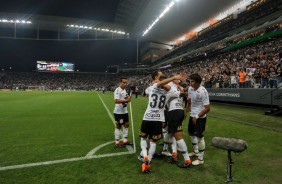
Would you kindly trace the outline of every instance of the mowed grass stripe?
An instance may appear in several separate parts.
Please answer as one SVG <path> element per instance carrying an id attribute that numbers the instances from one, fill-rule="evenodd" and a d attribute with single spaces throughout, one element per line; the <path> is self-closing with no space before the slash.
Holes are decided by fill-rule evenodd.
<path id="1" fill-rule="evenodd" d="M 113 124 L 104 122 L 110 122 L 110 119 L 102 106 L 97 94 L 89 92 L 55 92 L 51 93 L 41 92 L 28 92 L 24 93 L 15 93 L 1 94 L 1 98 L 7 99 L 0 104 L 1 115 L 0 124 L 0 162 L 1 166 L 44 161 L 85 156 L 90 150 L 99 145 L 111 140 L 112 130 Z M 11 116 L 11 111 L 15 112 L 15 116 Z M 13 98 L 19 99 L 16 102 Z M 12 100 L 8 100 L 10 97 Z"/>
<path id="2" fill-rule="evenodd" d="M 235 119 L 256 122 L 262 124 L 274 124 L 279 125 L 276 121 L 281 119 L 281 117 L 269 118 L 266 117 L 267 123 L 259 114 L 263 114 L 264 110 L 259 110 L 256 112 L 251 108 L 245 107 L 228 106 L 217 104 L 212 104 L 212 110 L 208 116 L 207 129 L 205 136 L 206 142 L 205 165 L 188 169 L 179 169 L 176 165 L 167 163 L 167 159 L 159 160 L 155 160 L 152 164 L 152 172 L 148 175 L 141 174 L 141 164 L 137 159 L 140 149 L 138 137 L 137 140 L 137 153 L 132 155 L 104 158 L 84 161 L 72 162 L 54 165 L 6 171 L 0 172 L 0 183 L 40 183 L 116 183 L 121 182 L 124 184 L 137 183 L 191 183 L 195 184 L 210 183 L 223 183 L 226 178 L 226 169 L 227 151 L 214 148 L 211 144 L 211 138 L 217 136 L 241 138 L 247 141 L 249 146 L 246 151 L 238 155 L 233 155 L 234 162 L 233 173 L 235 178 L 240 180 L 244 183 L 281 183 L 282 177 L 280 171 L 282 160 L 281 152 L 282 152 L 281 142 L 282 134 L 277 132 L 258 127 L 233 122 L 219 118 L 210 117 L 223 113 Z M 139 132 L 139 130 L 147 103 L 146 98 L 138 97 L 138 99 L 133 98 L 132 102 L 135 127 L 135 132 Z M 102 117 L 104 124 L 108 125 L 108 133 L 102 136 L 105 140 L 113 140 L 113 128 L 112 123 L 107 114 Z M 114 106 L 112 93 L 100 94 L 111 112 Z M 184 137 L 190 152 L 191 148 L 190 139 L 187 134 L 187 128 L 188 120 L 184 120 Z M 113 147 L 107 146 L 108 151 L 117 151 Z M 157 151 L 161 150 L 162 146 L 157 146 Z M 106 112 L 104 108 L 100 106 L 101 109 Z"/>

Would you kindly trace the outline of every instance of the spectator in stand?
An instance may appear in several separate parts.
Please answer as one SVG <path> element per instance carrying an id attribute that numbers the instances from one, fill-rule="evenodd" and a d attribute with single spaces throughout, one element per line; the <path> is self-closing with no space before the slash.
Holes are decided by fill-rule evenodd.
<path id="1" fill-rule="evenodd" d="M 261 76 L 262 78 L 260 71 L 260 70 L 258 67 L 254 72 L 253 76 L 254 82 L 254 88 L 258 88 L 261 87 Z"/>
<path id="2" fill-rule="evenodd" d="M 223 84 L 224 86 L 222 87 L 226 88 L 230 88 L 230 77 L 229 76 L 225 74 L 223 77 Z"/>
<path id="3" fill-rule="evenodd" d="M 246 74 L 243 68 L 240 68 L 238 75 L 239 77 L 239 88 L 245 88 L 246 86 L 245 87 L 246 81 Z"/>
<path id="4" fill-rule="evenodd" d="M 261 88 L 268 88 L 269 86 L 269 75 L 264 71 L 262 74 L 261 78 L 262 84 L 261 83 Z"/>
<path id="5" fill-rule="evenodd" d="M 237 76 L 233 73 L 235 72 L 231 72 L 230 77 L 231 88 L 237 88 Z"/>
<path id="6" fill-rule="evenodd" d="M 278 84 L 277 85 L 278 81 L 277 83 L 277 77 L 278 75 L 275 70 L 271 68 L 270 70 L 271 72 L 270 73 L 269 84 L 270 88 L 277 88 Z"/>
<path id="7" fill-rule="evenodd" d="M 248 88 L 252 88 L 252 79 L 253 81 L 252 77 L 252 73 L 249 68 L 248 70 L 247 68 L 246 73 L 246 78 L 245 76 L 246 80 L 246 84 L 245 87 Z"/>

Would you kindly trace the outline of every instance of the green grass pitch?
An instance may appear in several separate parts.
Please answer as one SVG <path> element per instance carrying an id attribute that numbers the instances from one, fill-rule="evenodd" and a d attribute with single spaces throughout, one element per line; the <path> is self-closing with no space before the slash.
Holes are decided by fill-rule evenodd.
<path id="1" fill-rule="evenodd" d="M 54 164 L 6 170 L 1 169 L 10 166 L 85 157 L 87 153 L 101 145 L 114 140 L 114 125 L 99 97 L 97 92 L 37 92 L 0 92 L 0 184 L 13 183 L 94 183 L 113 184 L 160 183 L 164 184 L 175 183 L 190 183 L 197 184 L 224 183 L 226 176 L 227 151 L 214 148 L 211 144 L 212 137 L 218 136 L 240 138 L 246 140 L 249 146 L 246 151 L 238 155 L 232 154 L 232 158 L 235 163 L 233 167 L 233 175 L 243 183 L 261 184 L 266 183 L 281 183 L 282 179 L 280 172 L 282 165 L 282 117 L 264 116 L 264 109 L 211 103 L 211 111 L 208 116 L 205 138 L 206 142 L 205 165 L 186 169 L 180 169 L 176 165 L 167 163 L 167 159 L 155 160 L 151 164 L 152 172 L 148 174 L 141 174 L 141 164 L 137 159 L 140 149 L 139 129 L 147 103 L 147 97 L 133 98 L 132 103 L 135 136 L 137 152 L 132 154 L 116 155 L 123 152 L 128 152 L 127 148 L 115 148 L 113 142 L 96 151 L 96 155 L 111 154 L 107 157 L 85 159 Z M 112 114 L 114 106 L 113 94 L 109 92 L 105 94 L 99 93 L 105 104 Z M 190 151 L 191 149 L 190 140 L 187 133 L 187 120 L 183 121 L 184 129 L 184 137 Z M 131 125 L 129 132 L 129 140 L 133 142 Z M 158 146 L 156 151 L 161 151 L 162 147 Z"/>

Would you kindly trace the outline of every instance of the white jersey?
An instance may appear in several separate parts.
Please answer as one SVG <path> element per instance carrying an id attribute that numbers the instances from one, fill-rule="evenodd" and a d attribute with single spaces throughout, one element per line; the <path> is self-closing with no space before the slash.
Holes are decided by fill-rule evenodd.
<path id="1" fill-rule="evenodd" d="M 168 105 L 169 109 L 168 107 L 169 110 L 167 111 L 178 110 L 184 110 L 182 105 L 183 103 L 183 98 L 179 97 L 177 98 L 172 98 L 168 101 Z M 180 91 L 179 87 L 178 87 L 175 83 L 171 82 L 167 84 L 171 86 L 171 90 L 172 89 L 176 91 Z"/>
<path id="2" fill-rule="evenodd" d="M 203 110 L 205 105 L 209 105 L 210 104 L 209 99 L 208 93 L 206 89 L 202 86 L 200 86 L 196 91 L 191 87 L 188 88 L 188 98 L 191 99 L 191 117 L 195 117 L 197 115 Z M 205 115 L 203 115 L 203 116 L 199 118 L 203 118 L 207 116 Z"/>
<path id="3" fill-rule="evenodd" d="M 149 87 L 145 89 L 145 94 L 148 95 L 149 95 L 153 88 L 151 88 Z"/>
<path id="4" fill-rule="evenodd" d="M 168 91 L 165 90 L 161 88 L 157 87 L 157 83 L 156 83 L 149 87 L 149 89 L 147 90 L 149 93 L 149 102 L 146 110 L 143 117 L 143 120 L 150 121 L 156 121 L 165 122 L 164 112 L 165 106 L 170 98 L 175 98 L 179 97 L 180 93 L 180 91 L 177 91 L 173 89 L 171 89 Z"/>
<path id="5" fill-rule="evenodd" d="M 125 89 L 121 89 L 119 86 L 114 92 L 114 97 L 115 101 L 117 99 L 124 100 L 128 95 Z M 117 103 L 115 104 L 114 113 L 117 114 L 124 114 L 128 113 L 127 108 L 128 107 L 124 107 L 122 103 Z"/>

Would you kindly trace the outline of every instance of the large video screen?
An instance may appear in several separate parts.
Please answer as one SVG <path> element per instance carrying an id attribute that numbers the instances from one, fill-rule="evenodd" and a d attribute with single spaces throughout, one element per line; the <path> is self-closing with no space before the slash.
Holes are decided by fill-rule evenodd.
<path id="1" fill-rule="evenodd" d="M 75 68 L 74 69 L 74 64 L 72 63 L 61 62 L 49 61 L 37 61 L 37 71 L 42 71 L 59 72 L 73 72 Z"/>

